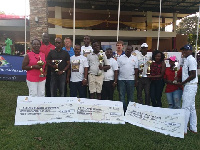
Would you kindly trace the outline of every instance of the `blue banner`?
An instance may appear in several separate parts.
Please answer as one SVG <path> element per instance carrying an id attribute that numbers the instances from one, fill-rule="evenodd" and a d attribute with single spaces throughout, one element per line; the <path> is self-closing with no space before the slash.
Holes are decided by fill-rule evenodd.
<path id="1" fill-rule="evenodd" d="M 26 79 L 26 71 L 24 70 L 22 70 L 22 64 L 24 57 L 19 56 L 7 55 L 0 55 L 0 80 L 15 81 L 25 81 Z"/>

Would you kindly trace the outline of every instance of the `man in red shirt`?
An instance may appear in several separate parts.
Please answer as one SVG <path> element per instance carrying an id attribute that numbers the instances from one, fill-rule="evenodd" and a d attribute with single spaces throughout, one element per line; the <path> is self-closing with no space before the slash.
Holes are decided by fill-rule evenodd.
<path id="1" fill-rule="evenodd" d="M 49 37 L 48 33 L 43 33 L 42 36 L 42 40 L 40 49 L 41 50 L 39 51 L 44 53 L 46 58 L 47 58 L 48 54 L 49 54 L 50 50 L 55 50 L 55 46 L 50 43 L 49 41 Z M 51 97 L 50 85 L 51 77 L 51 69 L 48 65 L 46 80 L 45 88 L 46 90 L 46 95 L 47 97 Z"/>

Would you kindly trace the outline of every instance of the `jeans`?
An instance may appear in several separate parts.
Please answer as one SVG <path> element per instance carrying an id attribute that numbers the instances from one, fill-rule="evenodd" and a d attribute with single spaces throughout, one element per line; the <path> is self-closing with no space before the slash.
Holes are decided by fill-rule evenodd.
<path id="1" fill-rule="evenodd" d="M 163 79 L 159 79 L 161 80 L 152 80 L 150 86 L 150 95 L 153 108 L 154 107 L 162 107 L 162 104 L 161 99 L 164 86 L 164 82 Z"/>
<path id="2" fill-rule="evenodd" d="M 143 77 L 138 79 L 139 83 L 138 81 L 137 94 L 138 102 L 141 104 L 143 104 L 142 93 L 142 92 L 144 88 L 145 96 L 145 105 L 150 105 L 150 83 L 151 83 L 150 79 L 146 77 Z"/>
<path id="3" fill-rule="evenodd" d="M 70 82 L 70 97 L 77 97 L 77 91 L 79 94 L 79 98 L 87 98 L 87 86 L 83 86 L 81 81 L 79 82 Z"/>
<path id="4" fill-rule="evenodd" d="M 113 100 L 114 89 L 113 84 L 114 81 L 112 80 L 110 81 L 103 81 L 103 83 L 101 97 L 102 100 Z"/>
<path id="5" fill-rule="evenodd" d="M 128 104 L 131 100 L 132 103 L 134 100 L 134 96 L 133 98 L 134 90 L 134 80 L 118 80 L 118 84 L 119 96 L 120 101 L 123 102 L 124 113 L 127 109 Z M 127 92 L 127 103 L 126 105 L 125 99 L 125 95 Z"/>
<path id="6" fill-rule="evenodd" d="M 181 99 L 183 91 L 179 89 L 179 90 L 174 91 L 169 93 L 166 93 L 167 99 L 169 106 L 169 108 L 180 109 L 181 107 Z"/>
<path id="7" fill-rule="evenodd" d="M 66 74 L 65 72 L 60 75 L 59 75 L 55 72 L 51 72 L 51 97 L 57 97 L 57 89 L 59 89 L 59 95 L 60 97 L 64 97 L 65 84 L 66 80 Z"/>

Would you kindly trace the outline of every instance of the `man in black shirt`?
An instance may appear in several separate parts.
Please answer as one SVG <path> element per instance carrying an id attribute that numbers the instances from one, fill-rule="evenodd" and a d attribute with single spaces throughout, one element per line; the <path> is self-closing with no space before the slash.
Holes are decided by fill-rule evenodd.
<path id="1" fill-rule="evenodd" d="M 47 63 L 51 68 L 51 97 L 56 97 L 57 95 L 57 89 L 59 89 L 59 95 L 60 97 L 64 97 L 65 84 L 66 80 L 66 70 L 69 68 L 70 64 L 70 57 L 67 51 L 62 50 L 62 39 L 60 38 L 56 38 L 55 41 L 55 46 L 56 46 L 55 50 L 51 50 L 48 55 L 47 59 Z"/>

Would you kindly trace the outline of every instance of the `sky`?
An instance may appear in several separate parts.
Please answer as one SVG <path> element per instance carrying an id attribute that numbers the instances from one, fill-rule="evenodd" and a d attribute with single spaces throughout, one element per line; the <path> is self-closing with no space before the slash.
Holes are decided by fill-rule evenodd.
<path id="1" fill-rule="evenodd" d="M 30 13 L 29 4 L 29 0 L 0 0 L 0 12 L 2 11 L 6 13 L 4 14 L 13 14 L 23 16 L 25 15 L 25 7 L 26 9 L 26 14 L 29 15 Z"/>

